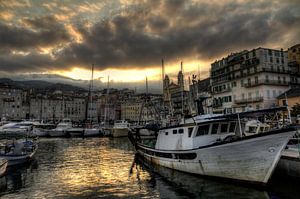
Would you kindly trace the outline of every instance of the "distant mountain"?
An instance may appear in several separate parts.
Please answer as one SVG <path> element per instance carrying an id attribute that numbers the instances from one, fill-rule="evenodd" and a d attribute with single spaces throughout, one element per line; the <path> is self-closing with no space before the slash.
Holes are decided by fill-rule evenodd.
<path id="1" fill-rule="evenodd" d="M 81 87 L 71 85 L 67 84 L 57 83 L 52 83 L 47 81 L 37 80 L 31 80 L 15 81 L 11 79 L 7 78 L 0 78 L 0 84 L 14 87 L 24 89 L 34 89 L 38 91 L 48 91 L 52 92 L 56 90 L 67 91 L 82 92 L 86 92 L 87 90 Z"/>
<path id="2" fill-rule="evenodd" d="M 32 87 L 38 89 L 43 89 L 47 87 L 51 87 L 51 85 L 56 84 L 57 87 L 61 87 L 61 85 L 66 85 L 73 86 L 79 88 L 88 90 L 90 84 L 90 80 L 74 79 L 56 74 L 41 74 L 37 73 L 35 74 L 31 74 L 25 73 L 27 74 L 4 75 L 0 76 L 0 84 L 1 80 L 5 82 L 9 82 L 15 86 L 19 86 L 23 88 L 30 88 Z M 120 89 L 127 88 L 135 90 L 139 93 L 145 92 L 145 82 L 141 81 L 142 82 L 119 82 L 111 80 L 110 83 L 110 87 L 113 88 Z M 148 85 L 150 92 L 155 93 L 162 93 L 162 86 L 160 81 L 148 81 Z M 101 90 L 107 88 L 107 82 L 101 80 L 101 78 L 97 78 L 93 80 L 94 91 Z M 25 85 L 24 82 L 28 82 Z"/>

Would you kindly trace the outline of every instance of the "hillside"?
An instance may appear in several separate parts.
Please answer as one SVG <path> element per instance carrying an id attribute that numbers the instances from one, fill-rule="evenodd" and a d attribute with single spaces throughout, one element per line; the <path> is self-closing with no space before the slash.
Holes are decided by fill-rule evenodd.
<path id="1" fill-rule="evenodd" d="M 56 90 L 66 91 L 83 92 L 87 91 L 86 89 L 79 87 L 67 84 L 59 83 L 53 83 L 45 81 L 39 80 L 28 80 L 18 81 L 12 80 L 8 78 L 0 78 L 0 84 L 17 88 L 26 89 L 26 90 L 31 89 L 42 92 L 44 91 L 48 91 L 52 92 Z"/>

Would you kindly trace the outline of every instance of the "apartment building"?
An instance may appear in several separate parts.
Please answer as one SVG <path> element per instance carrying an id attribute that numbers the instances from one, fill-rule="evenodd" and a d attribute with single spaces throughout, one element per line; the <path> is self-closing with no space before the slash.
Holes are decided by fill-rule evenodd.
<path id="1" fill-rule="evenodd" d="M 81 122 L 85 120 L 86 116 L 86 98 L 83 96 L 75 96 L 53 95 L 44 95 L 38 94 L 31 97 L 30 100 L 30 118 L 37 119 L 45 121 L 52 121 L 56 122 L 60 121 L 64 118 L 68 118 L 75 122 Z"/>
<path id="2" fill-rule="evenodd" d="M 288 64 L 291 69 L 291 80 L 292 86 L 298 86 L 299 88 L 300 82 L 300 44 L 298 44 L 293 46 L 288 49 Z"/>
<path id="3" fill-rule="evenodd" d="M 208 78 L 201 80 L 196 80 L 196 76 L 193 75 L 192 82 L 193 83 L 189 86 L 190 98 L 192 109 L 192 114 L 208 114 L 212 113 L 212 107 L 210 87 L 210 78 Z"/>
<path id="4" fill-rule="evenodd" d="M 268 108 L 276 105 L 277 96 L 288 90 L 290 87 L 291 75 L 290 77 L 291 70 L 288 64 L 287 52 L 282 50 L 269 49 L 260 47 L 249 51 L 245 50 L 237 53 L 234 53 L 211 64 L 211 81 L 213 105 L 213 113 L 225 113 L 239 112 L 254 109 Z"/>
<path id="5" fill-rule="evenodd" d="M 15 88 L 8 86 L 4 85 L 0 85 L 0 111 L 1 119 L 14 120 L 28 119 L 29 117 L 29 104 L 27 100 L 27 92 L 21 89 Z"/>
<path id="6" fill-rule="evenodd" d="M 157 94 L 149 94 L 147 95 L 143 94 L 139 94 L 134 96 L 130 99 L 121 104 L 121 119 L 128 120 L 132 122 L 139 122 L 146 123 L 150 121 L 156 120 L 158 116 L 159 117 L 162 110 L 163 99 L 161 95 Z M 148 102 L 146 98 L 150 100 Z"/>

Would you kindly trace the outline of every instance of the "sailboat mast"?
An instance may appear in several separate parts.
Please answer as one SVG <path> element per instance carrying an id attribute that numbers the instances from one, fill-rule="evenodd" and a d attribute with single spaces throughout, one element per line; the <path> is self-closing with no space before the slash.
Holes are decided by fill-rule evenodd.
<path id="1" fill-rule="evenodd" d="M 107 88 L 106 97 L 104 109 L 104 123 L 106 124 L 107 111 L 107 107 L 109 92 L 109 75 L 108 77 L 107 84 Z"/>

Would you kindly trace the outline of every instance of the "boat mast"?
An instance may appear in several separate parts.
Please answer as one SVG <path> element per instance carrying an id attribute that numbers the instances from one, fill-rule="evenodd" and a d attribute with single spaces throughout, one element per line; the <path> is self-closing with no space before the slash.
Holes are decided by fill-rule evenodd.
<path id="1" fill-rule="evenodd" d="M 292 123 L 291 119 L 291 115 L 290 110 L 288 105 L 288 101 L 287 96 L 285 91 L 285 96 L 286 104 L 288 115 L 289 123 L 291 124 Z M 284 122 L 284 117 L 283 119 L 283 124 Z"/>
<path id="2" fill-rule="evenodd" d="M 182 108 L 182 116 L 184 116 L 184 98 L 183 94 L 184 90 L 184 82 L 183 71 L 183 63 L 181 60 L 181 67 L 182 77 L 183 79 L 181 83 L 183 84 L 182 86 L 181 84 L 181 94 Z"/>
<path id="3" fill-rule="evenodd" d="M 93 80 L 94 68 L 94 64 L 92 64 L 92 72 L 91 81 L 90 85 L 91 83 L 90 96 L 90 124 L 92 124 L 92 118 L 93 120 L 92 116 L 93 104 L 92 105 L 93 101 L 92 102 L 93 98 L 92 94 L 93 90 Z"/>
<path id="4" fill-rule="evenodd" d="M 107 88 L 106 97 L 104 109 L 104 125 L 106 125 L 107 110 L 106 109 L 107 104 L 108 100 L 109 92 L 109 75 L 108 77 L 107 84 Z"/>

